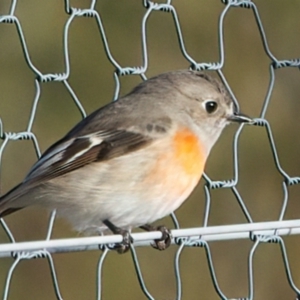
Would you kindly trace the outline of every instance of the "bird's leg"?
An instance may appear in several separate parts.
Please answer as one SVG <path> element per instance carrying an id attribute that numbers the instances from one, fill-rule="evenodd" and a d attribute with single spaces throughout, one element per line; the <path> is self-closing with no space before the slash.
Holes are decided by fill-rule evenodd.
<path id="1" fill-rule="evenodd" d="M 130 234 L 128 230 L 125 230 L 116 226 L 107 219 L 102 222 L 115 234 L 119 234 L 123 236 L 123 241 L 119 244 L 114 247 L 114 249 L 116 249 L 118 253 L 122 254 L 127 252 L 129 250 L 131 242 L 132 243 L 133 243 L 133 239 Z"/>
<path id="2" fill-rule="evenodd" d="M 159 250 L 164 250 L 168 248 L 170 246 L 172 237 L 171 235 L 171 231 L 166 227 L 162 225 L 163 226 L 153 226 L 149 224 L 145 224 L 145 225 L 139 227 L 142 229 L 146 231 L 161 231 L 162 233 L 162 238 L 154 240 L 154 244 L 151 244 L 152 247 Z"/>

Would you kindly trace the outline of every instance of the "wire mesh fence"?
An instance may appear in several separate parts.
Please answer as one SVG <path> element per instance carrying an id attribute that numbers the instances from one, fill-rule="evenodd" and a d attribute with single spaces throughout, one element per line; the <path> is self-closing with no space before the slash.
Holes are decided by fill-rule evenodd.
<path id="1" fill-rule="evenodd" d="M 27 21 L 18 16 L 18 7 L 22 4 L 17 1 L 13 1 L 7 5 L 7 10 L 0 12 L 0 27 L 9 24 L 18 35 L 14 37 L 22 48 L 22 59 L 26 64 L 25 68 L 30 71 L 29 82 L 34 83 L 33 97 L 26 96 L 30 99 L 30 111 L 27 123 L 21 130 L 13 131 L 13 124 L 19 121 L 14 115 L 8 122 L 0 107 L 0 135 L 2 142 L 0 148 L 1 177 L 2 181 L 10 174 L 7 170 L 14 168 L 18 171 L 19 165 L 11 160 L 9 167 L 5 168 L 6 154 L 11 151 L 10 145 L 20 140 L 30 140 L 37 157 L 41 155 L 39 134 L 45 136 L 35 124 L 40 113 L 39 107 L 43 101 L 43 87 L 54 82 L 61 82 L 72 101 L 66 105 L 75 107 L 82 117 L 86 116 L 84 102 L 76 91 L 76 85 L 72 83 L 72 54 L 70 45 L 75 45 L 71 37 L 78 19 L 91 19 L 96 23 L 97 39 L 102 41 L 103 55 L 109 64 L 114 85 L 111 95 L 111 100 L 116 100 L 122 91 L 122 78 L 137 75 L 143 80 L 147 80 L 146 74 L 151 66 L 151 45 L 147 38 L 152 32 L 149 23 L 153 15 L 160 13 L 162 18 L 172 16 L 172 22 L 168 29 L 176 33 L 177 45 L 186 67 L 199 70 L 216 71 L 230 92 L 237 106 L 240 104 L 227 80 L 226 72 L 225 19 L 232 11 L 238 15 L 242 9 L 250 10 L 254 16 L 254 21 L 249 26 L 257 30 L 265 59 L 264 67 L 268 72 L 269 83 L 263 99 L 256 103 L 256 117 L 251 129 L 255 140 L 258 126 L 264 128 L 267 141 L 264 145 L 270 149 L 268 156 L 272 158 L 273 172 L 278 176 L 276 180 L 279 202 L 275 213 L 258 222 L 255 213 L 250 213 L 248 195 L 240 193 L 241 171 L 250 172 L 241 161 L 239 155 L 245 149 L 240 146 L 241 135 L 246 131 L 242 124 L 234 133 L 232 149 L 226 151 L 232 155 L 233 177 L 228 180 L 214 180 L 207 173 L 203 176 L 201 190 L 203 203 L 203 212 L 197 210 L 197 215 L 203 215 L 201 223 L 188 216 L 190 227 L 176 218 L 177 213 L 171 216 L 172 222 L 168 221 L 173 229 L 172 250 L 154 254 L 163 256 L 163 262 L 156 266 L 148 259 L 148 266 L 142 266 L 147 259 L 145 252 L 139 252 L 142 247 L 149 251 L 153 251 L 149 246 L 153 240 L 161 237 L 161 232 L 141 233 L 133 233 L 134 242 L 131 246 L 130 273 L 123 265 L 126 275 L 138 280 L 140 293 L 135 294 L 122 286 L 121 282 L 117 282 L 117 289 L 123 290 L 123 299 L 217 299 L 262 299 L 266 294 L 275 299 L 283 299 L 281 295 L 288 291 L 290 298 L 300 298 L 297 268 L 292 266 L 298 262 L 296 258 L 289 262 L 285 236 L 298 235 L 300 231 L 299 208 L 295 203 L 294 213 L 287 213 L 291 200 L 290 192 L 298 193 L 290 190 L 300 182 L 300 177 L 291 175 L 288 169 L 280 162 L 289 160 L 280 156 L 267 114 L 272 108 L 271 100 L 276 84 L 276 76 L 281 68 L 299 68 L 300 64 L 299 59 L 280 59 L 271 51 L 258 6 L 252 1 L 220 1 L 218 16 L 214 21 L 219 25 L 213 29 L 217 31 L 219 58 L 214 62 L 207 62 L 191 54 L 185 42 L 185 35 L 180 20 L 180 12 L 185 9 L 176 2 L 157 3 L 149 1 L 129 1 L 127 5 L 132 12 L 130 17 L 138 19 L 135 26 L 139 28 L 140 53 L 141 63 L 134 61 L 137 66 L 121 64 L 111 48 L 102 13 L 106 8 L 93 0 L 84 9 L 66 0 L 63 7 L 60 3 L 56 3 L 56 10 L 65 15 L 58 20 L 65 25 L 59 33 L 62 37 L 63 71 L 59 73 L 49 73 L 35 63 L 32 55 L 33 51 L 26 40 L 27 34 L 24 25 Z M 114 299 L 113 288 L 115 273 L 121 273 L 122 267 L 111 267 L 129 258 L 122 256 L 116 258 L 116 254 L 110 251 L 109 245 L 123 241 L 122 237 L 117 235 L 95 237 L 55 238 L 54 230 L 57 222 L 54 211 L 50 217 L 44 237 L 34 240 L 18 241 L 18 224 L 11 226 L 1 218 L 3 240 L 0 246 L 0 256 L 3 261 L 6 256 L 11 258 L 2 272 L 3 284 L 3 299 L 20 299 L 24 292 L 20 287 L 30 280 L 30 268 L 25 281 L 24 276 L 17 277 L 17 285 L 14 281 L 23 260 L 33 264 L 34 258 L 42 258 L 48 261 L 47 273 L 51 275 L 51 292 L 44 297 L 63 299 L 87 299 L 93 295 L 98 299 Z M 57 270 L 61 261 L 57 259 L 55 253 L 66 253 L 64 259 L 73 252 L 92 253 L 87 250 L 93 250 L 95 259 L 93 266 L 96 271 L 90 287 L 80 286 L 81 294 L 74 295 L 69 290 L 76 289 L 72 280 L 62 292 L 61 283 L 64 276 L 59 276 Z M 270 288 L 266 286 L 273 280 L 273 266 L 259 279 L 264 281 L 256 289 L 255 271 L 262 269 L 261 262 L 268 259 L 269 253 L 255 265 L 258 250 L 266 243 L 278 244 L 267 250 L 272 252 L 275 248 L 280 250 L 280 259 L 272 257 L 271 265 L 284 265 L 281 271 L 282 288 L 275 285 Z M 231 216 L 238 211 L 242 218 L 237 222 L 233 219 L 225 223 L 211 222 L 215 208 L 214 190 L 227 190 L 238 206 L 231 208 L 227 201 L 225 214 Z M 214 242 L 218 242 L 221 254 L 223 244 L 237 239 L 229 266 L 217 269 L 220 262 L 213 254 Z M 205 256 L 195 268 L 192 261 L 199 254 L 190 254 L 189 258 L 183 254 L 190 248 L 201 248 Z M 247 182 L 255 198 L 258 191 L 259 171 L 254 169 L 252 182 Z M 244 251 L 242 240 L 247 240 L 248 251 L 242 261 L 234 258 L 234 252 Z M 161 272 L 164 277 L 151 275 L 167 283 L 159 288 L 147 274 Z M 188 283 L 186 278 L 193 276 L 194 272 L 206 274 L 206 279 L 197 277 L 195 286 Z M 8 113 L 11 100 L 9 95 L 2 98 L 3 111 Z M 266 174 L 263 185 L 273 189 L 273 180 Z M 195 4 L 191 1 L 184 5 L 204 9 L 205 4 L 200 2 Z M 77 271 L 84 277 L 83 267 L 85 260 L 77 262 Z M 289 145 L 297 154 L 297 140 Z M 283 123 L 285 116 L 281 119 L 279 106 L 277 118 L 279 123 Z M 293 240 L 292 248 L 299 248 L 299 241 Z M 2 44 L 11 35 L 3 33 Z M 27 160 L 27 153 L 19 154 L 22 160 Z M 208 293 L 205 288 L 209 281 L 212 288 Z M 252 85 L 253 97 L 256 97 L 256 86 Z M 34 220 L 28 219 L 29 225 L 32 231 Z M 250 35 L 252 30 L 248 31 L 246 26 L 242 31 Z M 42 7 L 43 15 L 47 15 L 47 8 Z M 252 151 L 250 142 L 247 147 L 247 153 Z M 20 216 L 23 212 L 11 217 L 9 221 Z M 140 9 L 140 20 L 134 9 Z M 112 255 L 115 262 L 106 263 Z M 292 127 L 298 118 L 291 118 Z M 106 272 L 111 272 L 106 281 L 104 277 Z M 267 200 L 263 199 L 272 208 L 272 201 Z M 41 49 L 41 53 L 48 53 L 49 49 Z M 243 271 L 235 269 L 243 264 Z M 233 281 L 225 281 L 226 277 L 232 277 Z M 296 164 L 295 158 L 291 155 L 290 160 Z M 168 269 L 168 275 L 159 269 Z M 239 272 L 244 273 L 239 282 Z M 122 43 L 116 42 L 117 47 L 122 47 Z M 158 23 L 156 30 L 156 35 L 160 30 Z M 126 19 L 121 25 L 127 27 Z M 80 82 L 90 80 L 82 77 Z M 3 70 L 2 80 L 7 75 Z M 27 298 L 33 299 L 29 291 Z M 247 70 L 242 75 L 248 77 Z M 9 57 L 1 51 L 4 58 Z M 248 52 L 255 51 L 255 46 Z M 199 30 L 205 32 L 206 27 Z M 16 102 L 22 108 L 21 102 Z M 159 63 L 163 63 L 163 56 Z M 20 290 L 19 294 L 13 290 Z M 79 282 L 85 281 L 82 277 Z M 231 273 L 237 273 L 236 277 Z"/>

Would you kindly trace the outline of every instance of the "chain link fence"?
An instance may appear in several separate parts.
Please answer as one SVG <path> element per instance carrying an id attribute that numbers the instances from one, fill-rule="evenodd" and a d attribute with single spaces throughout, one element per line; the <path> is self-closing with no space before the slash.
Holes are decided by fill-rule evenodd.
<path id="1" fill-rule="evenodd" d="M 299 193 L 296 188 L 300 181 L 299 170 L 297 122 L 299 118 L 296 105 L 297 98 L 290 95 L 290 89 L 297 85 L 299 74 L 285 75 L 290 80 L 284 81 L 288 89 L 276 93 L 276 87 L 281 88 L 281 83 L 276 80 L 279 69 L 300 68 L 300 59 L 280 59 L 273 53 L 260 14 L 260 4 L 252 1 L 188 1 L 183 4 L 172 0 L 162 3 L 147 1 L 129 1 L 123 4 L 97 1 L 73 3 L 66 0 L 63 7 L 61 2 L 46 4 L 28 1 L 26 8 L 19 0 L 4 4 L 0 12 L 0 26 L 10 26 L 0 31 L 1 47 L 1 85 L 4 92 L 0 102 L 0 154 L 2 193 L 22 178 L 33 161 L 32 148 L 40 156 L 42 148 L 46 148 L 59 137 L 78 120 L 73 115 L 85 117 L 87 112 L 100 106 L 105 97 L 114 100 L 138 79 L 147 81 L 148 73 L 179 68 L 189 68 L 217 72 L 238 105 L 248 114 L 256 117 L 253 125 L 231 129 L 232 138 L 227 134 L 209 160 L 208 169 L 191 201 L 164 222 L 172 228 L 173 246 L 165 252 L 156 252 L 149 246 L 152 240 L 162 237 L 160 232 L 133 232 L 134 243 L 129 254 L 120 256 L 109 250 L 109 245 L 120 242 L 123 238 L 117 235 L 98 237 L 74 237 L 65 224 L 55 218 L 55 211 L 49 218 L 42 212 L 32 210 L 21 212 L 1 221 L 2 226 L 0 255 L 3 265 L 1 272 L 3 299 L 178 299 L 300 299 L 299 274 L 297 268 L 300 226 L 299 213 Z M 300 15 L 294 12 L 299 5 L 294 3 L 295 7 L 283 4 L 281 12 L 290 21 Z M 243 95 L 242 77 L 251 85 L 249 101 L 238 101 Z M 234 31 L 238 25 L 245 39 L 255 37 L 251 48 L 240 35 L 230 36 L 227 26 Z M 206 62 L 197 52 L 202 47 L 207 49 L 206 55 L 220 55 L 214 62 Z M 185 39 L 185 32 L 199 42 L 199 34 L 204 45 L 191 46 L 191 53 Z M 270 9 L 279 14 L 278 2 L 263 1 L 262 10 Z M 251 55 L 260 49 L 261 69 L 251 69 L 250 64 L 258 65 L 259 61 L 252 62 Z M 241 14 L 239 22 L 228 25 L 225 19 L 231 14 Z M 205 21 L 193 31 L 188 30 L 193 27 L 192 15 Z M 215 45 L 205 38 L 206 32 L 215 32 Z M 246 57 L 239 66 L 240 50 L 243 46 Z M 251 11 L 253 19 L 243 18 L 243 10 Z M 99 87 L 104 76 L 111 78 L 110 83 Z M 27 148 L 12 148 L 20 139 Z M 235 78 L 240 87 L 234 89 L 229 78 Z M 59 51 L 54 44 L 62 37 L 63 42 Z M 285 151 L 277 149 L 277 142 L 287 146 Z M 64 70 L 59 73 L 47 71 L 56 67 Z M 89 40 L 88 45 L 80 39 L 86 34 Z M 53 32 L 45 27 L 47 22 L 51 22 Z M 294 130 L 292 135 L 288 126 L 281 125 L 288 122 Z M 93 27 L 88 27 L 84 20 L 93 21 Z M 225 46 L 227 34 L 232 47 Z M 259 164 L 265 160 L 269 163 L 261 169 Z M 241 90 L 241 97 L 235 97 L 235 90 Z M 281 93 L 287 97 L 274 102 Z M 232 179 L 211 179 L 228 177 L 232 169 Z M 234 77 L 229 71 L 233 60 Z M 208 16 L 209 9 L 214 10 L 214 17 Z M 289 114 L 287 118 L 284 106 L 289 106 Z M 124 63 L 125 59 L 133 61 L 133 65 Z M 270 81 L 263 89 L 260 81 L 265 82 Z M 166 28 L 160 22 L 168 19 Z M 130 85 L 125 78 L 134 78 Z M 264 133 L 258 132 L 257 127 L 265 129 Z M 157 65 L 151 72 L 151 62 Z M 20 47 L 17 57 L 15 47 Z M 157 38 L 159 47 L 154 46 Z M 59 88 L 52 83 L 62 84 Z M 280 47 L 287 47 L 283 41 Z M 88 102 L 89 96 L 95 102 Z"/>

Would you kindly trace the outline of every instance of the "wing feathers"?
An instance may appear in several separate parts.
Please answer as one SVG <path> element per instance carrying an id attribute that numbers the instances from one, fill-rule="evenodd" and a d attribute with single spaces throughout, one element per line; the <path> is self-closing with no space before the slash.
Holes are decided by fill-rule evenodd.
<path id="1" fill-rule="evenodd" d="M 136 150 L 152 141 L 151 139 L 140 133 L 131 132 L 123 130 L 114 130 L 110 131 L 100 132 L 81 137 L 62 143 L 65 147 L 61 147 L 59 143 L 55 144 L 48 150 L 45 153 L 32 169 L 26 178 L 24 182 L 35 185 L 42 182 L 58 177 L 94 162 L 99 162 L 129 153 Z"/>

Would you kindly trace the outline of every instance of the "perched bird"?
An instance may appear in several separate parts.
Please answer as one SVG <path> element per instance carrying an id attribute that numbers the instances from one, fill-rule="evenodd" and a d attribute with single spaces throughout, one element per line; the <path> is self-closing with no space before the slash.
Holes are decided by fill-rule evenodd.
<path id="1" fill-rule="evenodd" d="M 149 224 L 173 212 L 186 200 L 198 183 L 203 172 L 204 166 L 211 149 L 217 140 L 225 126 L 231 121 L 238 122 L 251 122 L 250 118 L 235 111 L 232 100 L 224 87 L 219 81 L 204 73 L 190 70 L 181 70 L 161 74 L 141 83 L 127 95 L 97 110 L 81 121 L 65 136 L 49 148 L 34 165 L 22 182 L 0 198 L 0 218 L 28 206 L 34 205 L 57 210 L 58 214 L 68 219 L 79 232 L 102 233 L 108 229 L 115 233 L 122 233 L 124 238 L 121 252 L 129 248 L 131 229 L 135 227 L 151 230 L 156 230 Z M 163 240 L 156 240 L 156 247 L 160 249 L 167 247 L 171 239 L 167 229 L 160 227 L 163 232 Z"/>

